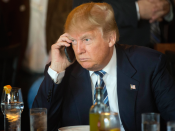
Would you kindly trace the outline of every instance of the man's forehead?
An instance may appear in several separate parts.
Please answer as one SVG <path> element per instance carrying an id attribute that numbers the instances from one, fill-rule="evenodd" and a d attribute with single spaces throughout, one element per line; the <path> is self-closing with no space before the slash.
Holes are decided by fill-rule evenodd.
<path id="1" fill-rule="evenodd" d="M 67 38 L 72 39 L 78 39 L 76 38 L 80 39 L 86 37 L 90 36 L 88 37 L 93 36 L 95 36 L 97 32 L 102 32 L 97 28 L 95 29 L 84 31 L 77 31 L 73 33 L 70 33 L 70 36 Z"/>

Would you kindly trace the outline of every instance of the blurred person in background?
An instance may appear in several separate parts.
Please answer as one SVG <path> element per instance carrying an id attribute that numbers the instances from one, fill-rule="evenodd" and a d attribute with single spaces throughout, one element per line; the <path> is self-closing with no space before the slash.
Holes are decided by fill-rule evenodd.
<path id="1" fill-rule="evenodd" d="M 28 46 L 25 55 L 24 63 L 25 70 L 32 72 L 30 73 L 34 72 L 36 77 L 32 81 L 30 85 L 30 88 L 28 92 L 28 105 L 30 109 L 34 99 L 43 78 L 43 73 L 46 62 L 47 63 L 50 61 L 49 54 L 51 46 L 63 32 L 64 26 L 65 21 L 69 12 L 71 11 L 72 7 L 72 0 L 67 1 L 63 0 L 31 0 L 30 4 L 31 8 L 29 35 Z"/>
<path id="2" fill-rule="evenodd" d="M 113 7 L 117 24 L 119 29 L 120 35 L 120 37 L 119 44 L 123 44 L 136 45 L 145 46 L 153 48 L 155 43 L 159 43 L 166 42 L 164 38 L 166 32 L 164 32 L 164 25 L 171 21 L 172 21 L 173 17 L 172 0 L 171 2 L 167 0 L 73 0 L 73 7 L 75 7 L 83 3 L 90 2 L 90 1 L 99 2 L 105 2 L 109 4 Z"/>
<path id="3" fill-rule="evenodd" d="M 72 7 L 72 1 L 56 0 L 39 0 L 41 1 L 36 0 L 32 0 L 31 3 L 31 8 L 33 8 L 33 10 L 31 10 L 31 17 L 30 21 L 29 38 L 28 51 L 26 51 L 26 58 L 24 62 L 25 67 L 29 67 L 25 69 L 28 69 L 30 66 L 30 70 L 36 72 L 40 73 L 43 75 L 44 68 L 46 63 L 49 62 L 49 54 L 51 46 L 56 40 L 63 32 L 63 27 L 67 16 L 70 11 L 71 11 Z M 36 84 L 33 83 L 34 81 L 31 83 L 33 84 L 31 88 L 29 92 L 29 96 L 28 101 L 29 105 L 31 105 L 35 96 L 32 92 L 31 90 L 35 90 L 36 92 L 39 87 L 40 83 L 40 79 L 42 79 L 42 76 L 40 76 L 36 79 L 39 80 L 35 82 Z M 40 52 L 38 52 L 38 49 L 40 49 Z M 39 43 L 41 44 L 36 44 Z"/>
<path id="4" fill-rule="evenodd" d="M 68 14 L 72 8 L 72 0 L 67 1 L 63 0 L 5 0 L 0 0 L 0 4 L 2 8 L 2 13 L 4 17 L 4 21 L 5 25 L 4 27 L 7 31 L 7 39 L 10 44 L 16 43 L 20 43 L 22 47 L 19 63 L 19 71 L 17 79 L 16 86 L 21 87 L 23 95 L 24 103 L 24 110 L 22 114 L 22 119 L 25 119 L 25 121 L 22 121 L 22 129 L 29 130 L 29 113 L 27 99 L 28 92 L 32 84 L 38 79 L 43 76 L 44 66 L 49 60 L 49 53 L 51 46 L 63 32 L 63 26 L 65 22 L 66 18 Z M 33 89 L 37 92 L 38 88 L 36 85 Z"/>

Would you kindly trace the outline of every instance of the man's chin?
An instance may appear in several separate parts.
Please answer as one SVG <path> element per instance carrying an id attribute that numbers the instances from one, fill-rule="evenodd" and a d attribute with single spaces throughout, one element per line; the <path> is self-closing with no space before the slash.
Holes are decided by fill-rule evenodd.
<path id="1" fill-rule="evenodd" d="M 80 64 L 83 68 L 88 70 L 91 71 L 97 71 L 97 69 L 98 71 L 97 66 L 90 64 L 84 63 L 80 63 Z"/>
<path id="2" fill-rule="evenodd" d="M 86 62 L 79 62 L 80 64 L 84 69 L 91 70 L 93 69 L 93 66 L 90 64 Z"/>

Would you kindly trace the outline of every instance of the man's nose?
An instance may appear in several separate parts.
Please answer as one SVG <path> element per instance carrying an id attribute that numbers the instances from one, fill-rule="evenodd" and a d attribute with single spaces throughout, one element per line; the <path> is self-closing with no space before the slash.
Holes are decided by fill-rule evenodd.
<path id="1" fill-rule="evenodd" d="M 83 43 L 79 42 L 77 42 L 77 53 L 80 54 L 84 53 L 85 52 L 85 48 Z"/>

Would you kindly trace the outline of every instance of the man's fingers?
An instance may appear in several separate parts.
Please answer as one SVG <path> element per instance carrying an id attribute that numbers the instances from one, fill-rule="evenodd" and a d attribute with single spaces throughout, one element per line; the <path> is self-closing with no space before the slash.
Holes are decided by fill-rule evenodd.
<path id="1" fill-rule="evenodd" d="M 160 18 L 155 19 L 151 19 L 150 18 L 149 23 L 152 23 L 156 21 L 161 22 L 163 20 L 160 16 Z"/>
<path id="2" fill-rule="evenodd" d="M 66 42 L 57 42 L 54 44 L 53 45 L 54 50 L 56 47 L 56 49 L 60 49 L 60 48 L 65 46 L 68 47 L 70 46 L 70 44 Z"/>
<path id="3" fill-rule="evenodd" d="M 170 6 L 168 2 L 164 0 L 162 0 L 154 4 L 157 6 L 155 7 L 154 12 L 149 22 L 151 23 L 155 21 L 162 21 L 163 17 L 169 12 L 170 8 L 169 6 Z"/>
<path id="4" fill-rule="evenodd" d="M 69 47 L 71 42 L 72 42 L 71 38 L 68 33 L 64 33 L 64 34 L 60 36 L 60 37 L 57 41 L 56 43 L 51 46 L 51 55 L 52 57 L 51 62 L 52 60 L 51 64 L 51 68 L 56 71 L 59 72 L 60 72 L 66 69 L 71 63 L 68 61 L 64 52 L 65 46 L 68 47 Z"/>
<path id="5" fill-rule="evenodd" d="M 154 12 L 155 4 L 152 4 L 152 3 L 148 1 L 143 1 L 145 0 L 141 1 L 143 0 L 139 1 L 138 2 L 139 8 L 140 18 L 143 19 L 148 19 L 146 20 L 151 19 L 152 16 Z"/>
<path id="6" fill-rule="evenodd" d="M 158 0 L 148 0 L 149 2 L 153 3 Z"/>
<path id="7" fill-rule="evenodd" d="M 163 18 L 163 17 L 165 14 L 165 12 L 163 11 L 159 11 L 155 13 L 152 17 L 152 19 L 154 19 Z"/>
<path id="8" fill-rule="evenodd" d="M 152 19 L 151 19 L 150 18 L 149 23 L 152 23 L 156 21 Z"/>
<path id="9" fill-rule="evenodd" d="M 161 18 L 158 18 L 157 21 L 160 22 L 164 19 Z"/>
<path id="10" fill-rule="evenodd" d="M 57 42 L 66 42 L 71 43 L 72 42 L 69 38 L 65 36 L 61 36 L 58 40 Z"/>
<path id="11" fill-rule="evenodd" d="M 162 1 L 155 3 L 157 11 L 164 11 L 164 15 L 166 15 L 170 10 L 170 3 L 168 1 L 162 0 Z"/>
<path id="12" fill-rule="evenodd" d="M 164 11 L 159 11 L 157 12 L 151 17 L 150 21 L 152 24 L 152 22 L 161 20 L 164 13 Z"/>

